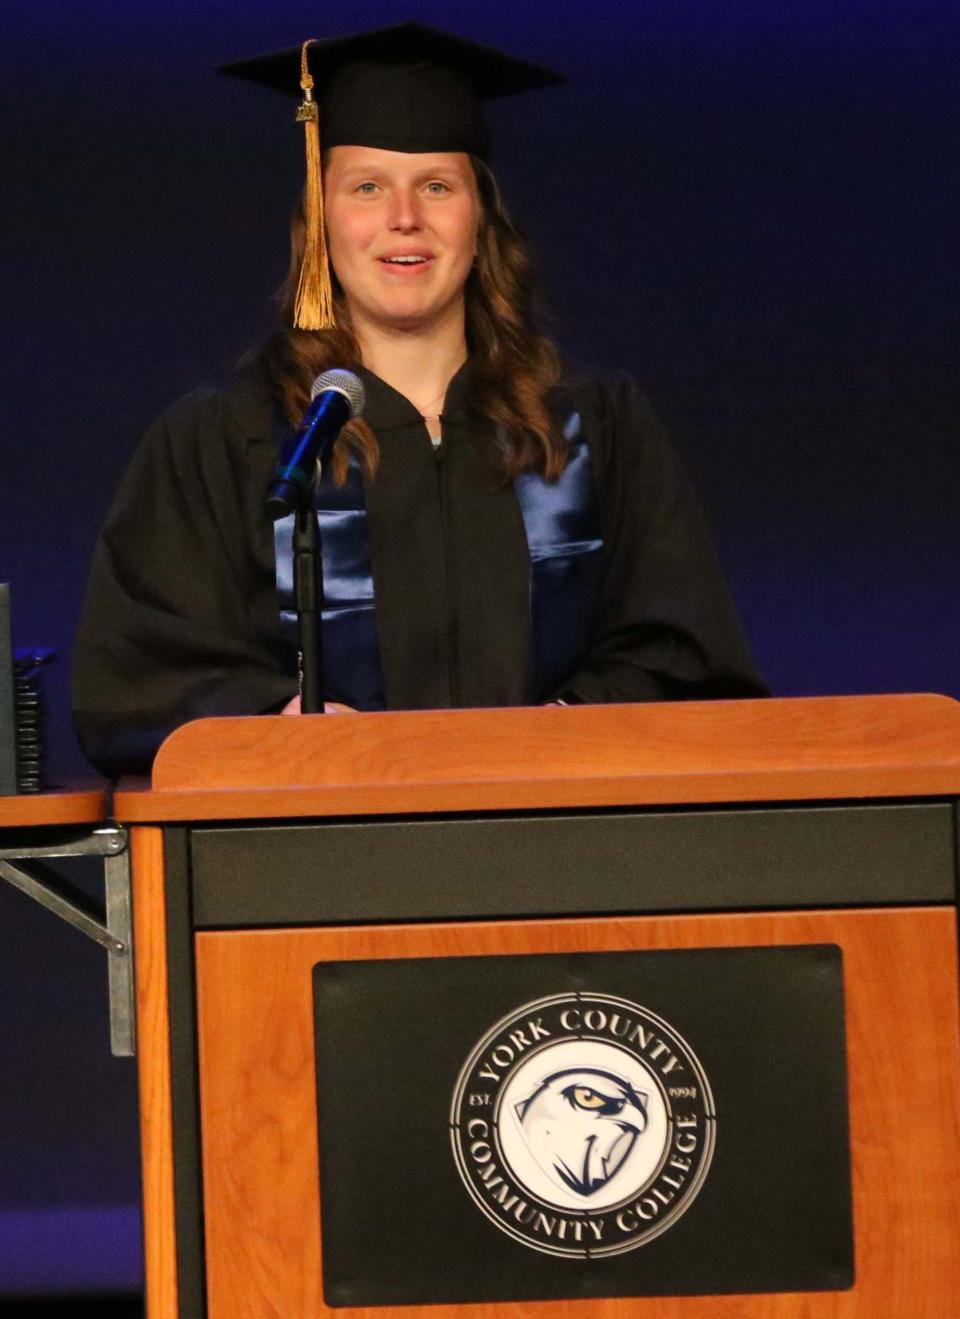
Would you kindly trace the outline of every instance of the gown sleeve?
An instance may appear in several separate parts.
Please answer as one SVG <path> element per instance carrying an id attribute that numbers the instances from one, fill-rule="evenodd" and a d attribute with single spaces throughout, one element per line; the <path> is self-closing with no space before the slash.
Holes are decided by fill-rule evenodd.
<path id="1" fill-rule="evenodd" d="M 277 634 L 272 557 L 272 532 L 261 509 L 266 476 L 260 481 L 256 459 L 270 463 L 269 443 L 249 439 L 224 395 L 202 390 L 187 397 L 147 432 L 117 493 L 96 548 L 75 650 L 73 692 L 75 726 L 85 754 L 107 776 L 147 771 L 163 738 L 178 725 L 203 715 L 256 713 L 279 708 L 297 689 Z"/>
<path id="2" fill-rule="evenodd" d="M 698 503 L 669 438 L 636 384 L 626 376 L 596 381 L 585 403 L 600 443 L 592 445 L 604 540 L 605 565 L 598 623 L 591 648 L 578 671 L 563 684 L 553 699 L 587 703 L 749 697 L 769 694 L 756 669 Z"/>

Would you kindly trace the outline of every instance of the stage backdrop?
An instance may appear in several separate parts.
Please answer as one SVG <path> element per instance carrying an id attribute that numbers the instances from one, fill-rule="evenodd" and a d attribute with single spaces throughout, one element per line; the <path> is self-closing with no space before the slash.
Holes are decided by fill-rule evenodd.
<path id="1" fill-rule="evenodd" d="M 319 36 L 416 17 L 569 72 L 572 85 L 492 110 L 501 141 L 494 162 L 516 215 L 534 243 L 555 333 L 573 364 L 633 371 L 672 431 L 700 489 L 759 663 L 777 695 L 923 690 L 960 694 L 958 363 L 960 296 L 957 274 L 960 37 L 953 4 L 862 0 L 798 3 L 541 0 L 464 0 L 458 5 L 357 0 L 339 11 L 282 0 L 207 0 L 197 6 L 93 0 L 82 4 L 7 7 L 3 37 L 4 346 L 0 579 L 12 582 L 16 641 L 58 647 L 61 656 L 50 675 L 52 767 L 59 778 L 83 771 L 66 712 L 71 644 L 96 531 L 136 440 L 152 419 L 196 383 L 220 381 L 271 326 L 271 294 L 285 272 L 288 217 L 302 173 L 302 142 L 284 98 L 212 75 L 215 63 Z M 133 1066 L 107 1057 L 99 955 L 11 892 L 0 893 L 4 1073 L 24 1083 L 0 1088 L 2 1139 L 0 1217 L 33 1240 L 33 1215 L 68 1206 L 33 1267 L 16 1250 L 17 1287 L 54 1286 L 49 1262 L 82 1238 L 69 1208 L 132 1206 L 136 1197 Z M 106 1266 L 117 1285 L 136 1268 L 135 1231 Z"/>

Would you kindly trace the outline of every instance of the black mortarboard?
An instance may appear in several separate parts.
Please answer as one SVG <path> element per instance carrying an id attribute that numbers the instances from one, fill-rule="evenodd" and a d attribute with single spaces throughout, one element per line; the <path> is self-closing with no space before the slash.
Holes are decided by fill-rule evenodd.
<path id="1" fill-rule="evenodd" d="M 489 152 L 489 140 L 481 105 L 484 101 L 564 83 L 565 77 L 492 49 L 418 23 L 405 23 L 362 34 L 311 42 L 306 56 L 314 84 L 314 96 L 320 105 L 324 147 L 358 145 L 410 152 L 464 151 L 483 156 Z M 297 47 L 220 67 L 219 71 L 292 95 L 300 95 L 301 47 Z"/>
<path id="2" fill-rule="evenodd" d="M 405 152 L 463 151 L 485 158 L 489 153 L 489 138 L 481 102 L 566 82 L 565 77 L 479 44 L 418 23 L 406 23 L 354 36 L 311 41 L 290 49 L 220 67 L 220 72 L 304 98 L 297 115 L 307 129 L 307 245 L 294 323 L 304 328 L 327 328 L 334 323 L 323 229 L 323 206 L 320 161 L 320 132 L 324 149 L 342 145 L 367 146 Z"/>

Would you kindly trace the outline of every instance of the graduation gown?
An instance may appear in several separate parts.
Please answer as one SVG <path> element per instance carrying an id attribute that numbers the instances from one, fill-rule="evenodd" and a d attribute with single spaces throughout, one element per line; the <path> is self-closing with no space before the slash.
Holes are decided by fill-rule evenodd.
<path id="1" fill-rule="evenodd" d="M 553 692 L 533 691 L 530 668 L 530 564 L 523 520 L 514 488 L 497 477 L 495 433 L 469 406 L 470 364 L 464 366 L 448 388 L 439 453 L 413 405 L 374 374 L 361 370 L 367 396 L 365 414 L 380 443 L 380 466 L 374 478 L 364 478 L 380 657 L 388 709 L 515 705 L 555 698 L 589 703 L 764 695 L 693 493 L 663 430 L 633 381 L 621 376 L 573 380 L 555 389 L 549 403 L 560 425 L 576 410 L 588 441 L 603 539 L 603 566 L 596 625 L 583 661 Z M 276 407 L 261 377 L 250 372 L 225 391 L 198 390 L 181 401 L 146 433 L 118 492 L 97 545 L 75 652 L 73 713 L 86 756 L 107 775 L 147 770 L 162 739 L 179 724 L 200 716 L 278 711 L 297 691 L 295 654 L 280 632 L 272 524 L 262 506 L 277 455 Z"/>

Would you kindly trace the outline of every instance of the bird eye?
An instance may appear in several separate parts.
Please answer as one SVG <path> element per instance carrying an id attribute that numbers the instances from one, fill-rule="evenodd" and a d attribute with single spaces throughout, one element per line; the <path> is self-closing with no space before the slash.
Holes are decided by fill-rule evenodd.
<path id="1" fill-rule="evenodd" d="M 571 1085 L 561 1092 L 563 1096 L 573 1108 L 605 1116 L 615 1116 L 621 1114 L 626 1102 L 626 1096 L 613 1096 L 602 1093 L 587 1085 Z"/>
<path id="2" fill-rule="evenodd" d="M 586 1086 L 574 1086 L 569 1097 L 574 1106 L 584 1110 L 610 1114 L 619 1112 L 623 1106 L 623 1100 L 603 1095 Z"/>

